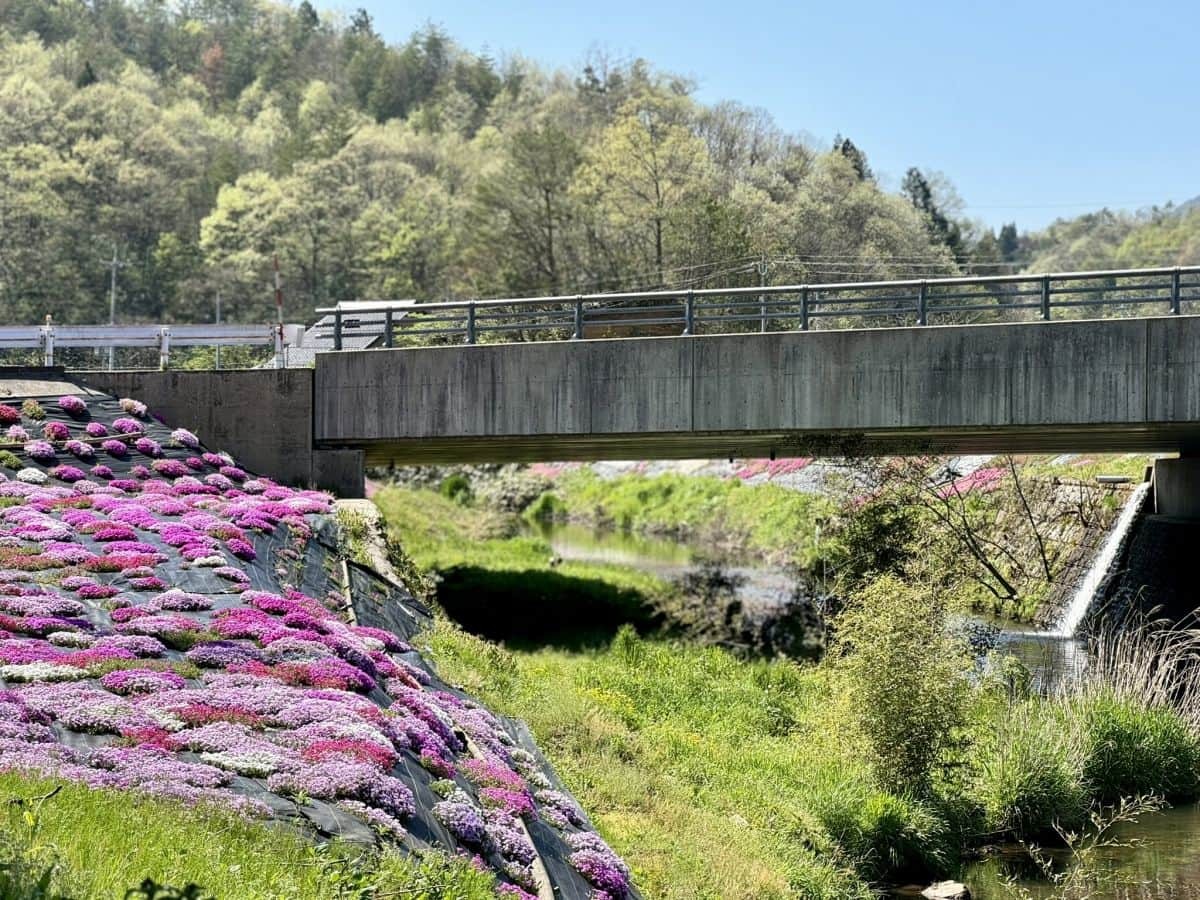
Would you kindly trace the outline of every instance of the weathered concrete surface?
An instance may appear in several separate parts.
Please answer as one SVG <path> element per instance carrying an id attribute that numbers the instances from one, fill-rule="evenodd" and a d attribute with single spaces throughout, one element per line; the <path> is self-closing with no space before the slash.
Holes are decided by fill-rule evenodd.
<path id="1" fill-rule="evenodd" d="M 1156 459 L 1153 466 L 1154 511 L 1157 515 L 1178 519 L 1200 521 L 1200 457 Z"/>
<path id="2" fill-rule="evenodd" d="M 348 498 L 363 496 L 363 459 L 360 450 L 315 450 L 313 440 L 313 371 L 308 369 L 275 370 L 147 372 L 97 372 L 75 373 L 71 376 L 85 385 L 121 397 L 133 397 L 146 403 L 153 414 L 194 431 L 206 445 L 228 451 L 250 469 L 287 484 L 322 486 Z"/>
<path id="3" fill-rule="evenodd" d="M 1172 451 L 1200 446 L 1200 316 L 1090 321 L 659 338 L 347 352 L 319 355 L 315 374 L 315 437 L 318 446 L 363 448 L 369 463 L 447 461 L 799 455 L 866 453 L 1116 450 Z"/>

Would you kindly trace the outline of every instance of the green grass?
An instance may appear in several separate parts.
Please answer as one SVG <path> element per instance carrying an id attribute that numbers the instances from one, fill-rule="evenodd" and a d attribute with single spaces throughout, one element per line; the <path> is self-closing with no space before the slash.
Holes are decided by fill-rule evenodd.
<path id="1" fill-rule="evenodd" d="M 668 473 L 656 476 L 626 475 L 604 480 L 587 468 L 568 472 L 559 478 L 550 493 L 555 497 L 553 512 L 579 521 L 645 533 L 675 534 L 686 539 L 743 549 L 765 557 L 808 565 L 816 555 L 815 537 L 816 519 L 830 516 L 836 504 L 823 496 L 795 491 L 774 484 L 748 485 L 737 479 L 724 479 Z"/>
<path id="2" fill-rule="evenodd" d="M 1200 741 L 1173 710 L 1159 706 L 1151 706 L 1102 690 L 1076 699 L 1068 708 L 1082 721 L 1088 749 L 1083 778 L 1105 802 L 1114 802 L 1122 797 L 1158 793 L 1173 802 L 1193 799 L 1200 794 Z"/>
<path id="3" fill-rule="evenodd" d="M 120 898 L 147 878 L 178 888 L 194 883 L 203 890 L 201 895 L 233 900 L 272 900 L 286 898 L 321 899 L 360 895 L 345 892 L 353 886 L 376 885 L 385 896 L 479 900 L 493 896 L 491 877 L 436 855 L 420 862 L 388 852 L 381 856 L 346 846 L 322 850 L 291 827 L 253 822 L 214 807 L 189 808 L 176 803 L 6 773 L 0 776 L 0 895 L 9 900 L 28 897 Z M 50 870 L 52 891 L 36 894 L 37 880 Z M 27 800 L 47 795 L 58 786 L 58 793 L 41 802 Z"/>
<path id="4" fill-rule="evenodd" d="M 753 897 L 868 898 L 867 877 L 936 869 L 946 827 L 931 807 L 878 790 L 836 726 L 827 670 L 786 661 L 748 662 L 724 652 L 640 639 L 626 629 L 604 650 L 573 653 L 556 650 L 509 653 L 441 621 L 429 637 L 440 671 L 498 710 L 525 718 L 566 782 L 593 815 L 601 832 L 631 864 L 638 884 L 653 898 Z"/>

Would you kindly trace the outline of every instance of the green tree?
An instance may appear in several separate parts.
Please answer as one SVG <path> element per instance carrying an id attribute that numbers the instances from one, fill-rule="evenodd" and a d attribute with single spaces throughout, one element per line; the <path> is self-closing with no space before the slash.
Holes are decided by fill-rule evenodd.
<path id="1" fill-rule="evenodd" d="M 482 176 L 476 189 L 478 218 L 485 252 L 494 253 L 497 244 L 504 247 L 502 255 L 506 288 L 518 291 L 544 289 L 556 294 L 563 289 L 563 274 L 571 253 L 568 232 L 575 214 L 574 199 L 569 194 L 569 189 L 582 155 L 578 145 L 564 129 L 552 123 L 515 131 L 505 142 L 503 159 L 495 169 Z"/>
<path id="2" fill-rule="evenodd" d="M 927 225 L 934 240 L 944 245 L 959 262 L 965 261 L 965 249 L 960 226 L 945 213 L 935 198 L 928 179 L 919 169 L 913 167 L 907 171 L 902 184 L 902 191 L 913 205 L 925 218 Z"/>
<path id="3" fill-rule="evenodd" d="M 704 142 L 690 130 L 691 104 L 685 98 L 649 92 L 627 102 L 603 133 L 578 173 L 577 186 L 579 198 L 593 205 L 608 226 L 617 233 L 627 233 L 632 237 L 636 254 L 653 268 L 658 284 L 665 284 L 668 249 L 666 239 L 670 218 L 686 203 L 705 189 L 711 169 Z"/>

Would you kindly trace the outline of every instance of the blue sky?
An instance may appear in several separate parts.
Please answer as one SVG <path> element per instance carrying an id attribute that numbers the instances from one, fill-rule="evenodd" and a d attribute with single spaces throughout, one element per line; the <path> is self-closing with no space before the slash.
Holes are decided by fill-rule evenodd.
<path id="1" fill-rule="evenodd" d="M 1102 206 L 1133 208 L 1200 196 L 1200 55 L 1193 42 L 1200 24 L 1200 4 L 1181 2 L 932 2 L 765 3 L 760 0 L 671 2 L 619 0 L 541 4 L 496 0 L 447 0 L 393 3 L 356 0 L 332 8 L 366 7 L 386 40 L 400 41 L 429 21 L 439 25 L 469 50 L 522 54 L 544 64 L 578 69 L 592 47 L 619 58 L 644 57 L 660 68 L 692 76 L 702 101 L 732 99 L 768 109 L 782 126 L 827 143 L 840 131 L 862 147 L 887 186 L 895 188 L 908 165 L 945 172 L 963 197 L 968 215 L 995 225 L 1012 220 L 1027 229 Z"/>

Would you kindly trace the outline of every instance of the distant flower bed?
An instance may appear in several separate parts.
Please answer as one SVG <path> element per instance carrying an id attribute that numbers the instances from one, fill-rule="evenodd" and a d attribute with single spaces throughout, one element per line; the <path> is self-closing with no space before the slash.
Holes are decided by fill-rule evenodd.
<path id="1" fill-rule="evenodd" d="M 945 499 L 958 495 L 963 495 L 973 492 L 987 493 L 998 488 L 1006 474 L 1006 469 L 995 467 L 984 467 L 939 488 L 937 493 L 940 498 Z"/>

